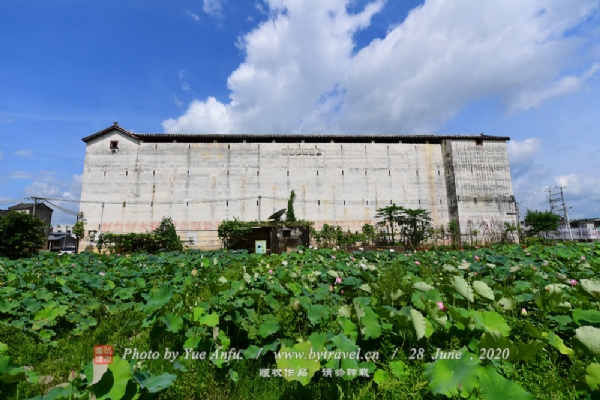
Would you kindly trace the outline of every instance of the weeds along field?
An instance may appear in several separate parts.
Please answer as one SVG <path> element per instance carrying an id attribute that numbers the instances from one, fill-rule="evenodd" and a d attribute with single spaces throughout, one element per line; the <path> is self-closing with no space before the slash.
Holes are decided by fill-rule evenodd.
<path id="1" fill-rule="evenodd" d="M 58 256 L 46 253 L 30 259 L 0 260 L 0 399 L 8 399 L 364 399 L 424 399 L 449 398 L 496 399 L 594 399 L 600 394 L 600 244 L 572 244 L 549 246 L 502 246 L 461 251 L 395 252 L 351 252 L 307 248 L 285 255 L 260 255 L 222 251 L 124 255 L 79 254 Z M 111 362 L 104 374 L 94 377 L 94 362 Z M 106 345 L 107 354 L 99 354 L 95 345 Z"/>

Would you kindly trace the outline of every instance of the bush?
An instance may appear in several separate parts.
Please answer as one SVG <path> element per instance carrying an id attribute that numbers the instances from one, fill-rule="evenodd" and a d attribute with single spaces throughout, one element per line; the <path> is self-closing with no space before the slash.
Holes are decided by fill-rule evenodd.
<path id="1" fill-rule="evenodd" d="M 161 251 L 183 251 L 183 246 L 174 226 L 172 219 L 165 217 L 162 220 L 160 225 L 153 232 L 147 233 L 132 233 L 124 234 L 104 233 L 99 236 L 98 243 L 98 249 L 101 253 L 105 249 L 110 253 L 137 253 L 141 252 L 154 253 Z"/>
<path id="2" fill-rule="evenodd" d="M 39 219 L 31 215 L 14 211 L 11 211 L 4 216 L 0 218 L 0 255 L 13 259 L 31 256 L 37 254 L 47 241 L 44 233 L 45 223 Z"/>

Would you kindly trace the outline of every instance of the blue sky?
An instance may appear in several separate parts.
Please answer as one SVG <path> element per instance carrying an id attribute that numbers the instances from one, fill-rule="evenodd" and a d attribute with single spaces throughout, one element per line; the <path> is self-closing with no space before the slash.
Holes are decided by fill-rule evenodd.
<path id="1" fill-rule="evenodd" d="M 548 209 L 545 189 L 563 184 L 571 218 L 600 217 L 600 14 L 598 1 L 526 1 L 481 2 L 477 0 L 436 1 L 264 0 L 249 1 L 217 0 L 144 1 L 0 0 L 0 208 L 29 196 L 79 199 L 85 147 L 81 139 L 118 121 L 122 127 L 136 132 L 239 133 L 394 133 L 486 134 L 512 137 L 509 145 L 514 191 L 522 209 Z M 74 219 L 58 211 L 53 223 L 68 223 Z M 77 203 L 61 202 L 62 207 L 77 211 Z"/>

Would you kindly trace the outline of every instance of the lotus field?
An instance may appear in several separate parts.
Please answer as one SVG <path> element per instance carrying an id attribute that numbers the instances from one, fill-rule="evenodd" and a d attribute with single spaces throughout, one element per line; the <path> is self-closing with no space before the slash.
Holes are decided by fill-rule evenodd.
<path id="1" fill-rule="evenodd" d="M 262 255 L 222 251 L 121 255 L 91 254 L 69 255 L 41 254 L 35 258 L 14 260 L 0 259 L 0 399 L 251 399 L 424 399 L 447 398 L 497 399 L 593 399 L 600 393 L 600 244 L 567 244 L 548 246 L 501 246 L 464 250 L 400 252 L 396 251 L 348 251 L 306 248 L 284 255 Z M 111 361 L 105 374 L 94 377 L 94 362 Z M 95 345 L 112 346 L 112 354 L 98 356 Z"/>

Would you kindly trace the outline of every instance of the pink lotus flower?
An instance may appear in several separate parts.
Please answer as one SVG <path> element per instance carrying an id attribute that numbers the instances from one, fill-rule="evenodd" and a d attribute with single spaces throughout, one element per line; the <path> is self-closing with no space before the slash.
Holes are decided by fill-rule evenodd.
<path id="1" fill-rule="evenodd" d="M 420 265 L 420 263 L 417 259 L 415 262 L 416 265 Z"/>
<path id="2" fill-rule="evenodd" d="M 72 267 L 76 266 L 74 265 L 76 264 L 72 264 Z"/>
<path id="3" fill-rule="evenodd" d="M 341 291 L 342 295 L 344 292 L 343 288 Z"/>
<path id="4" fill-rule="evenodd" d="M 578 281 L 574 279 L 570 279 L 572 280 L 569 280 L 569 283 L 574 286 L 578 284 Z"/>
<path id="5" fill-rule="evenodd" d="M 523 316 L 527 316 L 527 310 L 524 308 L 522 308 L 521 313 Z"/>
<path id="6" fill-rule="evenodd" d="M 339 277 L 337 277 L 335 281 L 336 283 L 337 284 L 342 282 L 342 279 Z"/>
<path id="7" fill-rule="evenodd" d="M 333 291 L 333 287 L 330 283 L 329 290 L 329 291 Z"/>
<path id="8" fill-rule="evenodd" d="M 481 259 L 476 255 L 475 254 L 474 258 L 477 262 L 478 261 Z"/>
<path id="9" fill-rule="evenodd" d="M 441 311 L 445 311 L 447 310 L 443 303 L 444 302 L 438 302 L 436 303 L 441 310 Z"/>
<path id="10" fill-rule="evenodd" d="M 269 274 L 272 274 L 273 272 L 273 271 L 271 268 L 269 271 Z"/>
<path id="11" fill-rule="evenodd" d="M 476 276 L 477 276 L 477 272 L 474 272 L 473 275 Z"/>
<path id="12" fill-rule="evenodd" d="M 475 249 L 479 249 L 479 246 L 475 246 Z"/>
<path id="13" fill-rule="evenodd" d="M 584 261 L 586 260 L 586 257 L 585 256 L 581 256 L 581 260 Z"/>
<path id="14" fill-rule="evenodd" d="M 353 261 L 356 259 L 354 257 L 350 257 L 350 260 Z"/>
<path id="15" fill-rule="evenodd" d="M 331 258 L 335 260 L 337 258 L 335 256 L 331 256 L 333 257 Z"/>
<path id="16" fill-rule="evenodd" d="M 100 272 L 99 275 L 101 276 L 105 276 L 105 272 Z"/>

